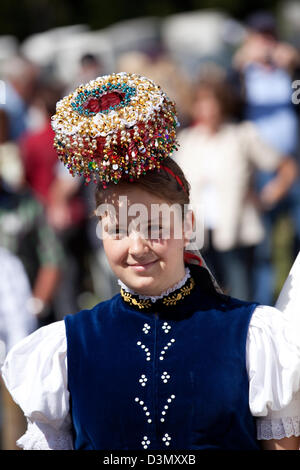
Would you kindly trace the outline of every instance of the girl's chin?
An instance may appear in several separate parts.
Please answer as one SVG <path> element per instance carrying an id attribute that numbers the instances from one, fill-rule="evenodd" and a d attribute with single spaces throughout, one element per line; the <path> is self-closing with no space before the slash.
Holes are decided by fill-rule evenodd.
<path id="1" fill-rule="evenodd" d="M 148 277 L 144 276 L 146 277 L 138 278 L 136 281 L 132 280 L 123 281 L 127 287 L 128 287 L 136 293 L 142 295 L 146 295 L 153 296 L 160 295 L 161 291 L 159 284 L 153 277 Z"/>

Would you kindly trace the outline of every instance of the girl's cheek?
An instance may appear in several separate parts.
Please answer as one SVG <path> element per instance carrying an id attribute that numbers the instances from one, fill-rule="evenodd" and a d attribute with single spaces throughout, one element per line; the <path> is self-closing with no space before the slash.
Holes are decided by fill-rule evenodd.
<path id="1" fill-rule="evenodd" d="M 123 264 L 125 260 L 126 261 L 128 254 L 128 244 L 122 240 L 113 240 L 111 246 L 111 256 L 115 263 L 118 264 Z"/>
<path id="2" fill-rule="evenodd" d="M 103 240 L 103 245 L 105 253 L 108 259 L 115 260 L 119 257 L 118 252 L 119 252 L 117 243 L 116 242 L 118 241 L 111 239 L 105 239 L 107 240 Z"/>

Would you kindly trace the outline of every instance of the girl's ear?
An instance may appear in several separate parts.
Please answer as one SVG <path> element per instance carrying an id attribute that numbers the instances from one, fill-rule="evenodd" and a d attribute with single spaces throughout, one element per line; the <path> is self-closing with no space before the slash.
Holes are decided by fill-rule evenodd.
<path id="1" fill-rule="evenodd" d="M 183 227 L 184 233 L 184 242 L 185 246 L 188 245 L 194 234 L 195 222 L 195 216 L 193 211 L 192 210 L 188 210 L 185 216 L 184 223 L 184 229 Z"/>

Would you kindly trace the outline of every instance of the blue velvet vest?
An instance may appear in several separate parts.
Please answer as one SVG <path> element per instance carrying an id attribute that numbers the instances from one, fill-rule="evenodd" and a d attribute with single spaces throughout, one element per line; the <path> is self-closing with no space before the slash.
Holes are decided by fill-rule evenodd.
<path id="1" fill-rule="evenodd" d="M 248 398 L 249 394 L 246 364 L 246 341 L 249 322 L 256 304 L 243 302 L 229 297 L 209 294 L 203 291 L 198 283 L 193 287 L 189 279 L 184 287 L 155 303 L 142 302 L 130 295 L 118 295 L 87 310 L 65 317 L 67 340 L 68 380 L 75 449 L 117 450 L 160 449 L 218 449 L 259 450 L 259 445 L 256 436 L 255 422 L 250 412 Z"/>

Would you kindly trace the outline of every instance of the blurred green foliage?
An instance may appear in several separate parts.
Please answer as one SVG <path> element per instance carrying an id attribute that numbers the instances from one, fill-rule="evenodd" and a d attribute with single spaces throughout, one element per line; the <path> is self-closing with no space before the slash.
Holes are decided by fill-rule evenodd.
<path id="1" fill-rule="evenodd" d="M 20 41 L 32 34 L 44 31 L 56 27 L 77 24 L 87 24 L 93 29 L 100 29 L 122 20 L 146 16 L 155 16 L 162 17 L 172 14 L 188 11 L 199 10 L 204 8 L 221 9 L 236 18 L 242 20 L 251 12 L 258 9 L 267 9 L 273 12 L 279 2 L 278 0 L 252 0 L 251 3 L 240 0 L 135 0 L 15 0 L 1 0 L 0 9 L 0 35 L 15 35 Z"/>

